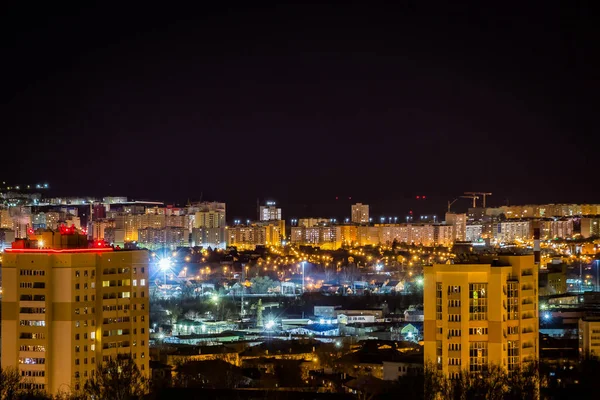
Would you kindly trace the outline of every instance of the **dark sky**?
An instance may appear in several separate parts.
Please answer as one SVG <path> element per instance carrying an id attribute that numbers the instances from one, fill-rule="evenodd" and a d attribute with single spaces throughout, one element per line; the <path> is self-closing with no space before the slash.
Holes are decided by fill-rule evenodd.
<path id="1" fill-rule="evenodd" d="M 348 214 L 351 201 L 371 203 L 373 215 L 405 215 L 409 209 L 443 214 L 446 202 L 467 191 L 493 191 L 487 204 L 496 205 L 535 202 L 600 202 L 598 187 L 598 94 L 600 90 L 597 37 L 592 11 L 574 1 L 560 8 L 550 1 L 534 6 L 518 2 L 486 8 L 479 2 L 444 5 L 429 1 L 400 2 L 383 7 L 371 2 L 336 5 L 246 5 L 224 2 L 193 8 L 161 3 L 108 2 L 94 7 L 87 4 L 37 4 L 15 1 L 3 6 L 2 142 L 3 176 L 16 183 L 49 181 L 55 195 L 115 195 L 180 202 L 200 198 L 227 201 L 231 216 L 253 217 L 257 198 L 278 200 L 286 217 Z M 470 202 L 465 198 L 455 204 L 464 209 Z M 414 196 L 425 194 L 428 200 L 417 202 Z"/>

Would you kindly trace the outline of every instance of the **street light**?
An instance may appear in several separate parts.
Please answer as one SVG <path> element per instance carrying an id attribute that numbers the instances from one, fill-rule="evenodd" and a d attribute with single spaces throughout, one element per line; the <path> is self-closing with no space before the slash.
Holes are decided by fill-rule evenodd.
<path id="1" fill-rule="evenodd" d="M 164 276 L 164 280 L 165 286 L 167 283 L 166 276 L 169 269 L 171 265 L 171 260 L 168 258 L 163 258 L 159 260 L 158 265 L 161 271 L 162 269 Z"/>
<path id="2" fill-rule="evenodd" d="M 302 268 L 302 293 L 306 292 L 305 291 L 305 261 L 303 261 L 301 262 Z"/>

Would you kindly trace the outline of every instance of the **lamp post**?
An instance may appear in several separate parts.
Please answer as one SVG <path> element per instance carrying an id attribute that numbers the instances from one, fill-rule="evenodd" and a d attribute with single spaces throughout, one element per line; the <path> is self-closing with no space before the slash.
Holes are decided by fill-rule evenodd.
<path id="1" fill-rule="evenodd" d="M 166 286 L 167 282 L 167 271 L 170 267 L 171 266 L 171 262 L 169 258 L 164 258 L 160 260 L 159 261 L 159 268 L 163 271 L 164 279 L 164 283 Z"/>
<path id="2" fill-rule="evenodd" d="M 302 268 L 302 292 L 304 295 L 305 289 L 305 261 L 303 261 L 301 262 Z"/>

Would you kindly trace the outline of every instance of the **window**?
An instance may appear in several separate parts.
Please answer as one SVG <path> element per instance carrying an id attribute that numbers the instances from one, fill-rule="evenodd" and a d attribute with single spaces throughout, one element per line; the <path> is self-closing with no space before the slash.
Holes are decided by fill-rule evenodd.
<path id="1" fill-rule="evenodd" d="M 473 283 L 469 285 L 469 304 L 470 320 L 487 320 L 487 283 Z"/>
<path id="2" fill-rule="evenodd" d="M 75 346 L 75 351 L 76 353 L 80 352 L 80 346 Z"/>
<path id="3" fill-rule="evenodd" d="M 138 280 L 134 279 L 132 281 L 132 286 L 137 286 L 137 281 Z"/>
<path id="4" fill-rule="evenodd" d="M 452 285 L 454 286 L 448 286 L 448 294 L 460 294 L 461 292 L 461 287 L 456 285 Z"/>
<path id="5" fill-rule="evenodd" d="M 93 340 L 95 340 L 95 331 L 92 331 L 90 334 L 90 338 Z"/>
<path id="6" fill-rule="evenodd" d="M 75 270 L 75 275 L 76 277 L 80 277 L 80 272 L 78 269 L 76 272 Z"/>
<path id="7" fill-rule="evenodd" d="M 461 315 L 459 314 L 449 314 L 448 317 L 448 321 L 451 322 L 460 322 L 461 320 Z"/>
<path id="8" fill-rule="evenodd" d="M 19 360 L 19 364 L 45 364 L 45 358 L 34 358 L 24 357 L 20 357 Z"/>
<path id="9" fill-rule="evenodd" d="M 85 270 L 84 273 L 84 277 L 87 277 L 88 275 L 88 270 Z"/>
<path id="10" fill-rule="evenodd" d="M 86 281 L 84 284 L 84 289 L 88 289 L 88 284 Z"/>
<path id="11" fill-rule="evenodd" d="M 145 268 L 143 267 L 141 267 L 141 273 L 144 274 L 145 272 Z"/>
<path id="12" fill-rule="evenodd" d="M 455 366 L 460 366 L 461 364 L 461 359 L 459 358 L 448 358 L 448 365 Z"/>
<path id="13" fill-rule="evenodd" d="M 80 361 L 77 357 L 77 359 L 75 359 L 75 365 L 80 365 Z"/>
<path id="14" fill-rule="evenodd" d="M 21 314 L 45 314 L 46 308 L 44 307 L 20 307 L 20 310 L 19 310 Z"/>
<path id="15" fill-rule="evenodd" d="M 449 300 L 448 301 L 448 307 L 460 307 L 461 305 L 461 300 L 457 299 L 451 299 Z"/>
<path id="16" fill-rule="evenodd" d="M 80 334 L 75 334 L 75 340 L 79 340 L 80 338 Z"/>
<path id="17" fill-rule="evenodd" d="M 517 341 L 508 341 L 508 349 L 507 353 L 508 357 L 508 370 L 511 371 L 515 370 L 519 366 L 520 350 L 520 343 L 517 339 Z"/>
<path id="18" fill-rule="evenodd" d="M 508 282 L 507 302 L 508 302 L 507 310 L 508 316 L 508 320 L 519 320 L 519 283 L 515 281 L 511 281 L 513 282 Z"/>
<path id="19" fill-rule="evenodd" d="M 509 335 L 518 334 L 518 326 L 509 326 L 508 329 L 508 333 Z"/>
<path id="20" fill-rule="evenodd" d="M 461 337 L 461 329 L 449 329 L 448 336 L 449 337 Z"/>
<path id="21" fill-rule="evenodd" d="M 473 328 L 469 328 L 469 334 L 472 335 L 487 335 L 488 333 L 488 328 L 484 327 L 477 327 Z"/>
<path id="22" fill-rule="evenodd" d="M 79 302 L 80 300 L 80 296 L 75 296 L 75 302 Z"/>
<path id="23" fill-rule="evenodd" d="M 75 285 L 75 289 L 78 290 L 80 289 L 80 284 L 78 283 L 76 284 Z"/>
<path id="24" fill-rule="evenodd" d="M 20 320 L 20 325 L 23 326 L 29 326 L 44 327 L 45 325 L 45 320 Z"/>
<path id="25" fill-rule="evenodd" d="M 488 342 L 470 342 L 469 354 L 470 360 L 469 370 L 472 372 L 477 372 L 482 371 L 485 365 L 487 365 L 488 359 Z"/>
<path id="26" fill-rule="evenodd" d="M 448 350 L 451 351 L 460 351 L 461 349 L 461 343 L 448 343 Z"/>
<path id="27" fill-rule="evenodd" d="M 436 319 L 441 321 L 442 317 L 442 283 L 440 282 L 436 282 Z"/>

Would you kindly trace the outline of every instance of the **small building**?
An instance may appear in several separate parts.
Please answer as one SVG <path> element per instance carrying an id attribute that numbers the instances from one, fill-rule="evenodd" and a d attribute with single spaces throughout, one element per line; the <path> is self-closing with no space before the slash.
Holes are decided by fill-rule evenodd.
<path id="1" fill-rule="evenodd" d="M 404 312 L 404 317 L 405 321 L 410 322 L 423 322 L 424 320 L 424 312 L 422 308 L 410 307 L 409 308 L 409 309 Z"/>
<path id="2" fill-rule="evenodd" d="M 301 335 L 320 336 L 339 336 L 339 328 L 337 324 L 309 324 L 309 325 L 297 327 L 292 329 L 288 330 L 288 333 Z"/>
<path id="3" fill-rule="evenodd" d="M 424 369 L 423 355 L 405 355 L 401 361 L 382 361 L 383 367 L 383 380 L 394 381 L 403 376 L 411 376 L 416 375 Z"/>
<path id="4" fill-rule="evenodd" d="M 330 319 L 332 319 L 336 318 L 336 316 L 335 309 L 340 307 L 338 306 L 314 306 L 314 310 L 313 313 L 315 317 Z"/>
<path id="5" fill-rule="evenodd" d="M 382 285 L 380 289 L 379 288 L 380 293 L 385 294 L 396 293 L 404 291 L 405 286 L 403 281 L 393 280 L 388 280 Z"/>
<path id="6" fill-rule="evenodd" d="M 587 317 L 579 320 L 579 351 L 580 357 L 588 356 L 600 357 L 600 317 Z"/>

